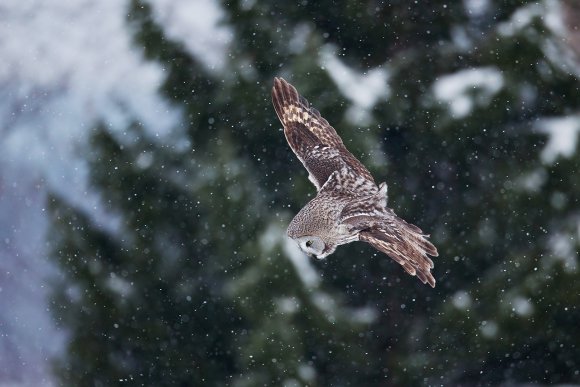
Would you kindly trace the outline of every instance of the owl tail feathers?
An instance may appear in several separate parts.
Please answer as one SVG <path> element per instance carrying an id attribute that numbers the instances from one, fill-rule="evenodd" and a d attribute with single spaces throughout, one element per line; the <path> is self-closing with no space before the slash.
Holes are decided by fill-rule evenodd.
<path id="1" fill-rule="evenodd" d="M 383 227 L 377 227 L 361 231 L 359 235 L 359 239 L 370 244 L 375 248 L 385 253 L 403 267 L 407 273 L 414 276 L 416 275 L 424 284 L 428 283 L 431 287 L 435 287 L 435 280 L 430 271 L 434 266 L 433 262 L 427 255 L 438 256 L 437 248 L 427 240 L 428 235 L 423 234 L 421 230 L 416 226 L 408 223 L 398 217 L 394 217 Z"/>

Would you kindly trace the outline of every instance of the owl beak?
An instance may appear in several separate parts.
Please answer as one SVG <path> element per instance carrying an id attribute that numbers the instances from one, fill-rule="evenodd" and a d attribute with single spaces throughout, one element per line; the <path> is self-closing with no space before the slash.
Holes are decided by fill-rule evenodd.
<path id="1" fill-rule="evenodd" d="M 333 253 L 335 249 L 335 246 L 330 245 L 326 245 L 321 254 L 315 257 L 316 258 L 320 260 L 325 258 L 329 255 Z"/>

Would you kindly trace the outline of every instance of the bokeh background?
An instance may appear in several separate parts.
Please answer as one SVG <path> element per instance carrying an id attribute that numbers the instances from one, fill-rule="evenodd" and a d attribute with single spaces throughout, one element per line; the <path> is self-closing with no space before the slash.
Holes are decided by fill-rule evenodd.
<path id="1" fill-rule="evenodd" d="M 576 0 L 352 1 L 175 0 L 77 1 L 6 0 L 0 4 L 0 386 L 212 386 L 423 386 L 533 386 L 580 384 L 580 277 L 577 257 L 580 245 L 580 156 L 577 145 L 580 128 L 580 5 Z M 326 260 L 313 262 L 284 237 L 288 221 L 316 191 L 287 145 L 269 98 L 274 76 L 282 76 L 294 84 L 337 129 L 349 149 L 367 165 L 378 181 L 388 181 L 390 205 L 402 216 L 430 233 L 441 254 L 435 261 L 436 289 L 424 286 L 388 258 L 360 242 L 344 246 Z"/>

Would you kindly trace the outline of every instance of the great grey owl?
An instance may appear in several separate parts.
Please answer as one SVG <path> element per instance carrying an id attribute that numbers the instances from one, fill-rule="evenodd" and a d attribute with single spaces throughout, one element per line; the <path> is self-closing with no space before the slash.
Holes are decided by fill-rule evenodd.
<path id="1" fill-rule="evenodd" d="M 307 255 L 321 259 L 333 253 L 338 245 L 360 240 L 387 254 L 398 263 L 411 275 L 415 275 L 424 283 L 435 286 L 435 280 L 430 271 L 434 266 L 428 255 L 438 256 L 437 250 L 418 227 L 399 218 L 387 205 L 387 184 L 382 182 L 378 187 L 369 171 L 348 151 L 335 130 L 305 98 L 301 96 L 293 86 L 281 78 L 275 78 L 272 93 L 273 104 L 277 114 L 284 127 L 284 134 L 292 150 L 308 171 L 310 180 L 318 190 L 317 196 L 298 212 L 288 227 L 287 233 Z"/>

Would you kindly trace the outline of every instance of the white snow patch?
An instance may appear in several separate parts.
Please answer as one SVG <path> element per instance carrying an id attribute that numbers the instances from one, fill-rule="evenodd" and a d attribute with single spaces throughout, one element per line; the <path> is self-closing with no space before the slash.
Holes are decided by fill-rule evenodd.
<path id="1" fill-rule="evenodd" d="M 569 16 L 565 13 L 570 11 L 562 5 L 560 1 L 552 0 L 545 0 L 545 11 L 542 19 L 545 25 L 552 35 L 544 39 L 541 45 L 542 50 L 553 66 L 557 68 L 565 74 L 572 74 L 580 78 L 580 73 L 578 51 L 579 48 L 575 42 L 580 35 L 578 32 L 577 27 L 564 20 Z"/>
<path id="2" fill-rule="evenodd" d="M 541 158 L 544 163 L 551 164 L 555 162 L 559 156 L 571 158 L 576 150 L 579 131 L 580 133 L 580 115 L 572 115 L 572 116 L 544 119 L 540 120 L 535 127 L 541 132 L 548 135 L 548 141 L 541 153 Z"/>
<path id="3" fill-rule="evenodd" d="M 251 10 L 254 6 L 256 2 L 256 0 L 241 0 L 240 3 L 240 7 L 241 9 L 246 11 Z"/>
<path id="4" fill-rule="evenodd" d="M 543 15 L 545 11 L 545 7 L 540 3 L 533 3 L 519 8 L 514 12 L 508 21 L 499 24 L 497 29 L 500 35 L 507 37 L 512 37 L 531 24 L 534 19 Z"/>
<path id="5" fill-rule="evenodd" d="M 550 197 L 550 203 L 552 207 L 558 210 L 560 210 L 564 208 L 568 201 L 568 198 L 566 194 L 562 192 L 556 191 L 555 190 Z"/>
<path id="6" fill-rule="evenodd" d="M 452 297 L 452 304 L 458 309 L 465 310 L 469 308 L 472 304 L 472 299 L 468 292 L 461 290 L 455 293 Z"/>
<path id="7" fill-rule="evenodd" d="M 463 1 L 467 14 L 471 17 L 478 17 L 482 16 L 489 10 L 490 6 L 490 0 L 465 0 Z"/>
<path id="8" fill-rule="evenodd" d="M 326 293 L 318 291 L 312 295 L 311 300 L 313 301 L 314 305 L 318 307 L 318 309 L 322 311 L 325 315 L 329 321 L 334 323 L 336 320 L 337 303 L 331 296 Z"/>
<path id="9" fill-rule="evenodd" d="M 518 177 L 516 183 L 516 187 L 522 190 L 532 193 L 536 193 L 540 192 L 543 186 L 548 180 L 548 173 L 544 168 L 540 167 L 533 170 Z"/>
<path id="10" fill-rule="evenodd" d="M 132 38 L 128 32 L 125 18 L 126 4 L 114 0 L 95 2 L 85 0 L 64 3 L 55 0 L 39 3 L 33 8 L 19 0 L 9 0 L 10 7 L 0 6 L 0 101 L 0 127 L 3 131 L 0 146 L 0 161 L 6 166 L 24 163 L 40 173 L 50 186 L 68 200 L 89 212 L 99 206 L 97 198 L 86 187 L 88 171 L 81 150 L 94 125 L 100 122 L 120 134 L 132 120 L 137 120 L 151 137 L 161 140 L 174 136 L 173 132 L 179 117 L 179 112 L 168 105 L 157 93 L 165 77 L 160 66 L 144 61 L 132 45 Z M 26 41 L 26 49 L 22 48 L 22 40 Z"/>
<path id="11" fill-rule="evenodd" d="M 318 286 L 320 282 L 320 279 L 316 271 L 310 262 L 308 257 L 304 254 L 296 244 L 296 243 L 289 238 L 283 238 L 285 239 L 283 247 L 285 254 L 289 259 L 293 265 L 300 279 L 307 288 L 314 288 Z"/>
<path id="12" fill-rule="evenodd" d="M 580 70 L 578 67 L 578 59 L 577 52 L 571 47 L 570 40 L 578 32 L 567 26 L 565 20 L 566 16 L 562 4 L 559 0 L 546 0 L 524 6 L 517 9 L 508 21 L 500 24 L 497 29 L 499 34 L 505 37 L 510 38 L 517 34 L 523 34 L 530 40 L 538 43 L 545 56 L 554 67 L 567 74 L 573 74 L 580 77 Z M 539 43 L 537 32 L 526 31 L 532 24 L 535 19 L 539 20 L 551 34 L 545 34 L 541 37 Z"/>
<path id="13" fill-rule="evenodd" d="M 452 26 L 451 29 L 451 38 L 453 42 L 456 46 L 462 50 L 467 50 L 473 46 L 473 42 L 471 38 L 467 32 L 464 26 Z"/>
<path id="14" fill-rule="evenodd" d="M 294 29 L 293 37 L 289 40 L 288 45 L 289 51 L 295 54 L 299 54 L 303 52 L 307 46 L 308 39 L 312 32 L 312 28 L 311 24 L 307 23 L 299 23 Z"/>
<path id="15" fill-rule="evenodd" d="M 498 334 L 499 328 L 496 322 L 492 321 L 482 321 L 480 328 L 480 332 L 481 331 L 483 336 L 489 339 L 495 338 Z"/>
<path id="16" fill-rule="evenodd" d="M 559 0 L 547 0 L 528 4 L 517 9 L 512 15 L 509 20 L 498 25 L 498 30 L 499 34 L 508 37 L 512 37 L 531 25 L 534 19 L 539 18 L 550 31 L 556 35 L 563 37 L 568 32 L 564 22 L 563 23 L 562 7 Z"/>
<path id="17" fill-rule="evenodd" d="M 578 271 L 578 258 L 579 260 L 578 252 L 576 248 L 576 241 L 574 235 L 561 232 L 558 232 L 551 235 L 548 243 L 552 254 L 549 258 L 554 261 L 560 261 L 565 271 L 570 273 L 574 273 Z"/>
<path id="18" fill-rule="evenodd" d="M 343 63 L 336 54 L 336 49 L 332 46 L 328 45 L 323 48 L 319 60 L 320 65 L 326 70 L 344 96 L 350 100 L 354 104 L 347 110 L 347 118 L 350 122 L 364 125 L 370 121 L 370 111 L 377 103 L 381 99 L 387 99 L 391 93 L 388 83 L 389 77 L 389 71 L 385 68 L 376 68 L 364 73 L 358 73 Z"/>
<path id="19" fill-rule="evenodd" d="M 521 296 L 517 296 L 512 300 L 512 304 L 514 312 L 519 315 L 523 317 L 528 317 L 533 313 L 534 309 L 534 308 L 531 302 L 527 299 Z"/>
<path id="20" fill-rule="evenodd" d="M 316 374 L 316 370 L 313 366 L 306 364 L 300 364 L 298 367 L 298 374 L 300 378 L 304 381 L 309 382 L 311 383 L 315 381 Z"/>
<path id="21" fill-rule="evenodd" d="M 351 320 L 360 323 L 369 324 L 375 321 L 378 317 L 378 313 L 375 308 L 369 307 L 362 307 L 352 310 Z"/>
<path id="22" fill-rule="evenodd" d="M 283 241 L 285 233 L 285 231 L 277 224 L 270 224 L 265 231 L 260 237 L 259 243 L 262 250 L 267 253 L 271 252 L 275 247 Z"/>
<path id="23" fill-rule="evenodd" d="M 233 40 L 233 32 L 231 28 L 223 24 L 224 11 L 216 0 L 198 0 L 194 1 L 186 0 L 149 0 L 158 23 L 163 26 L 168 37 L 182 43 L 187 50 L 210 70 L 220 71 L 225 68 L 229 46 Z"/>
<path id="24" fill-rule="evenodd" d="M 128 281 L 120 277 L 114 273 L 110 273 L 109 277 L 106 281 L 106 285 L 112 292 L 116 293 L 119 297 L 123 298 L 127 298 L 131 296 L 133 292 L 132 284 Z"/>
<path id="25" fill-rule="evenodd" d="M 157 64 L 143 60 L 141 52 L 135 49 L 126 22 L 127 2 L 114 0 L 65 2 L 56 0 L 36 1 L 6 0 L 0 3 L 0 138 L 0 189 L 2 193 L 2 210 L 11 209 L 2 218 L 2 227 L 10 241 L 9 250 L 0 249 L 0 265 L 3 272 L 11 272 L 12 278 L 4 282 L 0 296 L 0 325 L 6 328 L 7 335 L 0 335 L 0 374 L 7 385 L 51 385 L 50 357 L 65 350 L 63 329 L 55 326 L 49 313 L 49 285 L 46 278 L 57 270 L 47 257 L 50 241 L 43 239 L 49 226 L 45 200 L 48 185 L 71 204 L 90 214 L 97 225 L 115 225 L 117 220 L 110 214 L 104 213 L 98 197 L 87 185 L 88 169 L 85 160 L 91 150 L 83 147 L 94 126 L 99 122 L 117 135 L 122 136 L 128 124 L 135 121 L 143 127 L 146 135 L 167 145 L 180 135 L 174 132 L 180 113 L 157 94 L 165 78 L 164 70 Z M 127 292 L 125 285 L 116 280 L 109 284 L 114 291 Z M 145 167 L 155 160 L 141 158 L 138 165 Z"/>
<path id="26" fill-rule="evenodd" d="M 63 353 L 66 341 L 66 334 L 63 329 L 56 326 L 49 311 L 52 307 L 48 283 L 59 278 L 55 263 L 46 258 L 47 235 L 50 225 L 47 217 L 37 215 L 45 209 L 46 192 L 36 179 L 38 174 L 23 166 L 10 169 L 0 165 L 0 370 L 0 385 L 16 387 L 41 386 L 45 387 L 58 385 L 52 379 L 51 365 L 49 360 Z M 18 179 L 24 175 L 26 179 Z"/>
<path id="27" fill-rule="evenodd" d="M 281 297 L 276 300 L 276 304 L 280 312 L 286 314 L 293 314 L 297 312 L 300 308 L 300 301 L 295 297 Z"/>
<path id="28" fill-rule="evenodd" d="M 492 97 L 500 91 L 504 84 L 504 80 L 500 70 L 495 67 L 484 67 L 464 70 L 442 77 L 436 81 L 433 86 L 433 92 L 436 99 L 448 104 L 453 118 L 463 118 L 470 114 L 475 104 L 482 105 L 488 104 Z"/>
<path id="29" fill-rule="evenodd" d="M 562 13 L 562 7 L 559 0 L 547 0 L 544 4 L 545 12 L 542 19 L 547 27 L 555 34 L 559 36 L 563 37 L 567 34 L 568 30 L 565 25 Z"/>
<path id="30" fill-rule="evenodd" d="M 282 384 L 282 387 L 300 387 L 303 385 L 299 381 L 293 378 L 287 378 L 289 379 L 285 379 Z"/>

